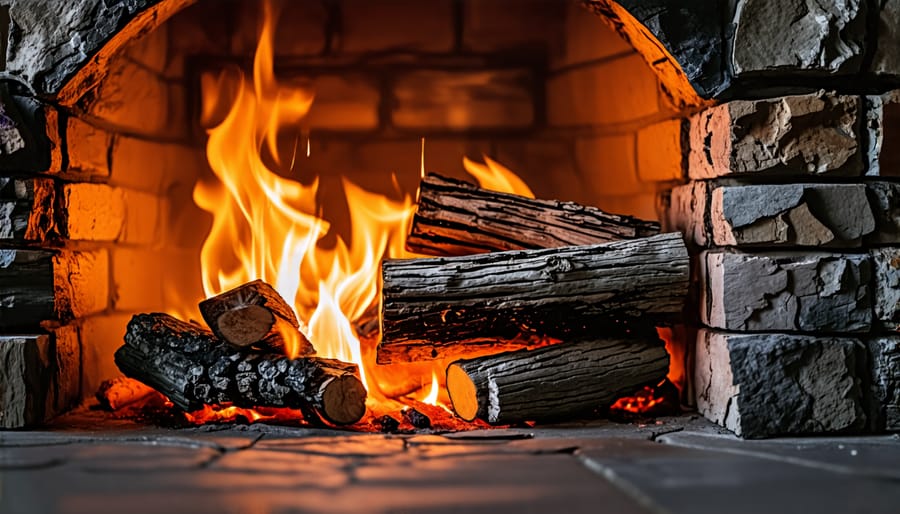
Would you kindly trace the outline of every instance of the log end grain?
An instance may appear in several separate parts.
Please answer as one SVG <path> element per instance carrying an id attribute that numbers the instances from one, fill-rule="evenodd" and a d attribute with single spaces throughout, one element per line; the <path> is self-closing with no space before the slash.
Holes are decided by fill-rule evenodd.
<path id="1" fill-rule="evenodd" d="M 447 379 L 446 383 L 453 409 L 461 419 L 469 422 L 473 421 L 476 417 L 478 409 L 478 404 L 476 386 L 464 369 L 457 364 L 451 364 L 447 370 Z"/>
<path id="2" fill-rule="evenodd" d="M 275 317 L 268 309 L 257 305 L 251 305 L 225 311 L 215 322 L 222 338 L 234 345 L 242 347 L 257 343 L 267 335 L 275 323 Z"/>
<path id="3" fill-rule="evenodd" d="M 327 384 L 323 393 L 322 410 L 321 414 L 327 421 L 341 425 L 351 424 L 361 420 L 366 411 L 365 403 L 367 394 L 365 387 L 357 377 L 349 375 L 336 378 Z"/>

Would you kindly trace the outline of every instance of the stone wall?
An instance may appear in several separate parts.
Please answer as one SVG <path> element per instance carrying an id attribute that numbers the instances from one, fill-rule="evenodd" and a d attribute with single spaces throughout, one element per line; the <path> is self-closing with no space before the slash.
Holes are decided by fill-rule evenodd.
<path id="1" fill-rule="evenodd" d="M 892 340 L 897 327 L 898 238 L 897 191 L 891 153 L 897 144 L 890 113 L 895 107 L 895 94 L 865 96 L 820 93 L 732 101 L 700 112 L 690 118 L 685 129 L 687 184 L 675 188 L 668 197 L 667 227 L 682 231 L 695 251 L 699 333 L 697 337 L 694 374 L 697 408 L 708 418 L 747 438 L 790 434 L 900 429 L 896 422 L 897 398 L 894 387 L 900 374 Z"/>

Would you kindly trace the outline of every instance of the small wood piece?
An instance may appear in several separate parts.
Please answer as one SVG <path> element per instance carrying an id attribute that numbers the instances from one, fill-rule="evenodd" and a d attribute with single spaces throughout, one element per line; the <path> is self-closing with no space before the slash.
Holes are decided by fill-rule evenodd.
<path id="1" fill-rule="evenodd" d="M 100 386 L 95 395 L 101 407 L 107 410 L 114 411 L 118 410 L 129 405 L 141 402 L 151 396 L 159 394 L 156 390 L 136 380 L 125 377 L 116 377 L 116 378 L 104 381 Z"/>
<path id="2" fill-rule="evenodd" d="M 174 404 L 187 411 L 199 410 L 203 405 L 232 404 L 242 407 L 285 407 L 303 410 L 305 418 L 314 415 L 334 424 L 351 424 L 361 419 L 365 412 L 366 391 L 360 379 L 358 367 L 353 364 L 330 359 L 311 357 L 289 359 L 279 354 L 254 352 L 238 349 L 218 339 L 204 328 L 178 320 L 166 314 L 155 313 L 134 315 L 128 326 L 124 345 L 115 352 L 115 362 L 126 376 L 139 380 L 167 396 Z"/>
<path id="3" fill-rule="evenodd" d="M 621 215 L 609 214 L 597 208 L 561 201 L 532 199 L 517 195 L 486 190 L 465 182 L 430 174 L 421 181 L 417 208 L 406 247 L 411 251 L 431 255 L 450 256 L 510 250 L 550 248 L 598 243 L 651 236 L 659 233 L 660 227 L 658 223 Z"/>
<path id="4" fill-rule="evenodd" d="M 291 356 L 305 356 L 314 354 L 315 350 L 309 341 L 299 330 L 299 321 L 291 308 L 272 286 L 260 280 L 255 280 L 216 296 L 206 299 L 198 305 L 204 319 L 216 336 L 238 347 L 257 345 L 276 351 L 283 351 L 286 346 L 297 349 L 296 353 L 291 352 Z"/>
<path id="5" fill-rule="evenodd" d="M 565 343 L 536 350 L 523 350 L 453 362 L 447 369 L 447 386 L 454 410 L 464 420 L 472 422 L 476 417 L 492 424 L 507 424 L 525 421 L 556 420 L 587 413 L 596 408 L 604 407 L 621 395 L 633 393 L 638 387 L 650 383 L 658 383 L 668 372 L 669 358 L 662 341 L 657 338 L 647 337 L 639 339 L 617 338 Z"/>
<path id="6" fill-rule="evenodd" d="M 382 364 L 464 356 L 467 350 L 483 351 L 499 341 L 509 341 L 531 335 L 567 340 L 597 333 L 600 326 L 605 330 L 626 330 L 629 324 L 641 326 L 672 320 L 681 314 L 688 285 L 689 264 L 688 253 L 679 233 L 671 233 L 642 239 L 585 246 L 540 250 L 501 252 L 471 256 L 387 261 L 383 263 L 382 318 L 382 340 L 378 345 L 377 363 Z"/>

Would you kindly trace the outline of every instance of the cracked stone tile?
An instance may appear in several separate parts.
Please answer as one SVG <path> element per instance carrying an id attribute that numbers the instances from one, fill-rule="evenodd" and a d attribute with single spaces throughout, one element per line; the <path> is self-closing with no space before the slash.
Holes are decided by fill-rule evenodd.
<path id="1" fill-rule="evenodd" d="M 266 438 L 258 442 L 255 449 L 288 452 L 292 452 L 340 457 L 373 457 L 397 454 L 404 451 L 403 438 L 372 434 L 367 435 L 328 437 L 315 437 L 295 439 L 280 439 L 270 440 Z"/>
<path id="2" fill-rule="evenodd" d="M 355 476 L 363 486 L 377 486 L 373 490 L 382 493 L 393 490 L 399 493 L 395 501 L 404 501 L 404 508 L 414 511 L 501 512 L 507 511 L 554 512 L 564 505 L 567 512 L 596 512 L 601 504 L 606 512 L 636 513 L 645 511 L 601 477 L 593 476 L 569 455 L 481 455 L 393 462 L 385 459 L 377 464 L 369 461 L 355 470 Z"/>
<path id="3" fill-rule="evenodd" d="M 745 441 L 731 435 L 682 432 L 661 436 L 657 441 L 681 447 L 728 452 L 786 462 L 851 475 L 900 479 L 900 436 L 896 435 L 878 436 L 815 438 L 792 438 L 769 440 L 757 440 Z"/>
<path id="4" fill-rule="evenodd" d="M 206 447 L 167 446 L 156 444 L 115 444 L 93 443 L 91 444 L 80 444 L 75 447 L 76 451 L 71 455 L 68 464 L 90 472 L 141 472 L 152 471 L 156 472 L 182 469 L 199 468 L 211 462 L 220 455 L 219 451 Z"/>
<path id="5" fill-rule="evenodd" d="M 315 487 L 338 487 L 348 482 L 348 476 L 344 469 L 353 464 L 353 460 L 345 456 L 329 456 L 257 449 L 251 449 L 223 455 L 209 466 L 209 471 L 218 472 L 230 472 L 234 475 L 244 475 L 258 477 L 260 487 L 304 486 Z"/>
<path id="6" fill-rule="evenodd" d="M 610 480 L 653 511 L 675 514 L 757 514 L 761 512 L 841 512 L 894 513 L 900 497 L 900 488 L 893 483 L 842 474 L 739 454 L 695 449 L 638 440 L 610 440 L 606 446 L 584 450 L 578 454 L 586 466 Z"/>

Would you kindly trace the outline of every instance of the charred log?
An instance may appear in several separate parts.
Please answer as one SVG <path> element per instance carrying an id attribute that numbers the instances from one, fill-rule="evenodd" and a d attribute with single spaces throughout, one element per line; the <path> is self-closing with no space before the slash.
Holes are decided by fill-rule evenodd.
<path id="1" fill-rule="evenodd" d="M 412 251 L 430 255 L 450 256 L 509 250 L 534 249 L 591 244 L 650 236 L 659 233 L 660 228 L 658 223 L 621 215 L 609 214 L 599 209 L 570 202 L 532 199 L 526 197 L 483 189 L 465 182 L 430 174 L 423 179 L 420 185 L 418 205 L 407 242 L 407 248 Z"/>
<path id="2" fill-rule="evenodd" d="M 671 320 L 681 313 L 688 284 L 688 255 L 680 234 L 674 233 L 635 240 L 587 246 L 496 253 L 459 257 L 386 261 L 383 265 L 382 340 L 378 348 L 377 361 L 381 364 L 460 356 L 466 348 L 481 350 L 498 340 L 507 341 L 535 335 L 567 340 L 597 333 L 597 329 L 624 331 Z"/>
<path id="3" fill-rule="evenodd" d="M 154 313 L 135 315 L 128 326 L 124 345 L 115 354 L 116 363 L 126 376 L 139 380 L 164 394 L 177 406 L 188 411 L 197 410 L 205 404 L 232 404 L 243 407 L 285 407 L 303 410 L 305 416 L 316 415 L 334 424 L 349 424 L 358 421 L 364 415 L 366 393 L 356 365 L 335 360 L 311 357 L 289 359 L 279 354 L 252 352 L 238 349 L 218 339 L 210 332 L 198 326 L 180 321 L 166 314 Z"/>
<path id="4" fill-rule="evenodd" d="M 633 339 L 620 339 L 616 338 L 566 343 L 536 350 L 524 350 L 454 362 L 447 368 L 447 386 L 454 409 L 461 418 L 468 421 L 478 418 L 493 424 L 506 424 L 526 421 L 557 420 L 590 412 L 594 409 L 604 407 L 623 394 L 629 394 L 642 385 L 659 382 L 668 372 L 669 358 L 662 341 L 653 338 Z"/>
<path id="5" fill-rule="evenodd" d="M 255 280 L 205 300 L 199 304 L 202 316 L 216 336 L 238 347 L 257 345 L 273 351 L 283 351 L 286 344 L 297 344 L 299 357 L 315 354 L 313 346 L 299 330 L 299 321 L 291 308 L 281 296 L 268 284 L 260 280 Z"/>

